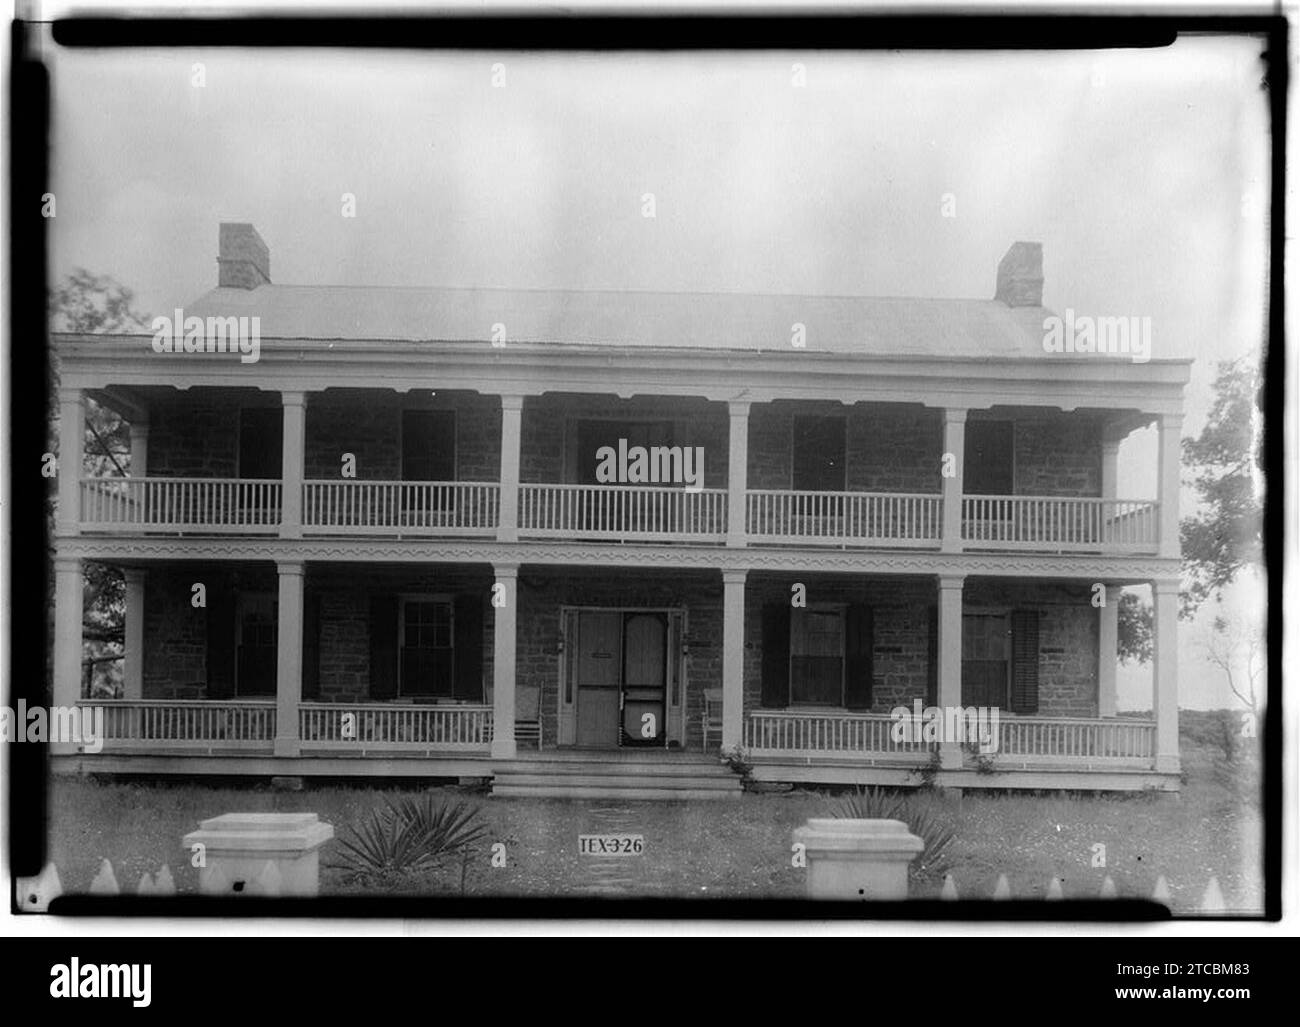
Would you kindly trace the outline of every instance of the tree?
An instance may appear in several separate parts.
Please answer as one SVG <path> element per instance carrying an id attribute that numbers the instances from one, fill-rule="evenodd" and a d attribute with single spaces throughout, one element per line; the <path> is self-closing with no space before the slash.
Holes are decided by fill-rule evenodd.
<path id="1" fill-rule="evenodd" d="M 1208 419 L 1198 438 L 1182 441 L 1182 462 L 1198 494 L 1200 510 L 1181 520 L 1180 531 L 1186 585 L 1180 595 L 1180 618 L 1190 619 L 1207 599 L 1220 600 L 1223 590 L 1244 569 L 1258 564 L 1262 549 L 1262 460 L 1256 406 L 1259 387 L 1257 370 L 1241 359 L 1219 363 L 1213 388 L 1215 397 Z M 1119 619 L 1119 658 L 1144 663 L 1151 659 L 1152 607 L 1127 593 L 1121 600 Z"/>
<path id="2" fill-rule="evenodd" d="M 94 274 L 78 267 L 50 292 L 47 304 L 50 332 L 83 333 L 120 333 L 143 330 L 150 320 L 133 307 L 134 293 L 109 276 Z M 119 569 L 88 561 L 84 568 L 83 635 L 84 657 L 102 681 L 112 660 L 119 657 L 124 643 L 125 584 Z M 82 468 L 59 468 L 59 472 L 113 477 L 125 475 L 129 467 L 129 427 L 115 411 L 87 398 Z M 56 391 L 49 396 L 49 451 L 58 453 L 57 396 L 59 369 L 51 349 L 51 385 Z M 46 504 L 47 520 L 53 526 L 55 489 L 51 487 Z M 47 608 L 53 609 L 52 595 L 47 597 Z"/>
<path id="3" fill-rule="evenodd" d="M 1142 602 L 1137 594 L 1125 592 L 1121 595 L 1118 610 L 1118 653 L 1120 661 L 1126 664 L 1132 661 L 1141 664 L 1149 662 L 1152 657 L 1152 610 L 1150 605 Z"/>
<path id="4" fill-rule="evenodd" d="M 1183 616 L 1190 616 L 1208 599 L 1220 600 L 1224 588 L 1234 580 L 1242 569 L 1259 564 L 1262 550 L 1262 450 L 1259 444 L 1258 370 L 1240 359 L 1219 364 L 1214 386 L 1215 400 L 1200 436 L 1183 441 L 1183 461 L 1199 497 L 1201 510 L 1181 522 L 1181 541 L 1187 584 L 1181 596 Z"/>
<path id="5" fill-rule="evenodd" d="M 1263 632 L 1259 624 L 1247 624 L 1236 618 L 1216 616 L 1203 642 L 1204 650 L 1209 660 L 1223 671 L 1231 691 L 1251 712 L 1258 712 L 1259 702 L 1256 685 L 1265 668 L 1264 654 L 1265 645 Z"/>

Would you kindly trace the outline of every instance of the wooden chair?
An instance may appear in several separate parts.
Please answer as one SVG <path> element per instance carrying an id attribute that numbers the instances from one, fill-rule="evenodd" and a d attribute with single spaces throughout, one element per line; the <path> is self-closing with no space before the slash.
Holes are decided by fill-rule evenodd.
<path id="1" fill-rule="evenodd" d="M 540 705 L 540 687 L 518 687 L 516 695 L 515 734 L 516 743 L 536 741 L 538 751 L 542 750 L 542 725 Z"/>
<path id="2" fill-rule="evenodd" d="M 722 713 L 723 706 L 722 699 L 722 691 L 719 687 L 703 690 L 704 705 L 702 718 L 703 750 L 708 751 L 708 739 L 711 731 L 717 733 L 720 739 L 723 724 Z"/>

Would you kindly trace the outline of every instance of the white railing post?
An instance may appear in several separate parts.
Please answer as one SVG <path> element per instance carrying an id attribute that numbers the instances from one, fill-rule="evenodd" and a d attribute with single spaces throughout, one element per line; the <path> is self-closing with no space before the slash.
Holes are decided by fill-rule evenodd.
<path id="1" fill-rule="evenodd" d="M 750 402 L 735 400 L 728 403 L 730 427 L 729 432 L 727 505 L 727 531 L 726 544 L 733 547 L 746 545 L 747 502 L 748 422 Z M 739 744 L 738 736 L 733 744 Z"/>
<path id="2" fill-rule="evenodd" d="M 304 567 L 302 561 L 283 561 L 277 563 L 279 588 L 278 597 L 276 703 L 276 726 L 274 753 L 277 757 L 291 757 L 299 755 L 298 708 L 302 693 L 303 646 Z"/>
<path id="3" fill-rule="evenodd" d="M 303 485 L 305 462 L 305 418 L 306 396 L 302 391 L 286 391 L 281 393 L 283 408 L 282 465 L 280 507 L 280 536 L 286 538 L 300 538 L 302 534 L 302 519 Z"/>
<path id="4" fill-rule="evenodd" d="M 941 458 L 943 509 L 941 548 L 943 552 L 957 552 L 962 548 L 962 515 L 964 464 L 964 441 L 967 410 L 960 408 L 944 408 L 943 451 Z"/>
<path id="5" fill-rule="evenodd" d="M 1098 716 L 1104 718 L 1115 717 L 1117 710 L 1118 607 L 1122 591 L 1118 586 L 1106 585 L 1104 589 L 1104 604 L 1099 610 L 1098 675 Z"/>
<path id="6" fill-rule="evenodd" d="M 130 478 L 147 478 L 148 461 L 149 420 L 142 418 L 137 418 L 129 423 Z"/>
<path id="7" fill-rule="evenodd" d="M 502 422 L 500 463 L 500 478 L 499 517 L 497 531 L 498 542 L 514 542 L 518 540 L 520 458 L 523 396 L 518 395 L 501 395 Z"/>
<path id="8" fill-rule="evenodd" d="M 143 688 L 144 608 L 147 571 L 135 568 L 124 568 L 125 598 L 123 668 L 123 698 L 138 700 L 143 699 Z"/>
<path id="9" fill-rule="evenodd" d="M 494 567 L 496 585 L 501 586 L 500 601 L 492 603 L 494 619 L 493 707 L 494 727 L 491 754 L 494 759 L 514 759 L 516 755 L 515 729 L 516 695 L 517 595 L 518 566 L 509 564 L 499 564 Z"/>
<path id="10" fill-rule="evenodd" d="M 722 676 L 722 719 L 721 746 L 723 750 L 740 746 L 743 737 L 744 703 L 744 638 L 746 570 L 724 570 L 722 574 L 724 582 Z"/>
<path id="11" fill-rule="evenodd" d="M 1160 772 L 1177 773 L 1180 769 L 1178 713 L 1178 624 L 1179 580 L 1172 579 L 1151 581 L 1153 604 L 1153 703 L 1156 726 L 1155 769 Z"/>
<path id="12" fill-rule="evenodd" d="M 1178 560 L 1181 552 L 1179 530 L 1179 495 L 1181 484 L 1181 433 L 1183 418 L 1181 414 L 1162 414 L 1159 419 L 1159 557 Z"/>
<path id="13" fill-rule="evenodd" d="M 57 459 L 58 488 L 57 519 L 57 533 L 61 535 L 74 535 L 78 533 L 81 519 L 81 501 L 85 420 L 84 396 L 81 389 L 60 387 L 58 393 L 60 410 L 59 429 L 59 451 Z"/>
<path id="14" fill-rule="evenodd" d="M 939 707 L 953 709 L 962 707 L 961 683 L 962 669 L 962 615 L 964 576 L 941 575 L 938 580 L 938 603 L 937 678 Z M 954 741 L 945 741 L 940 743 L 940 766 L 946 769 L 959 769 L 964 759 L 960 746 Z"/>
<path id="15" fill-rule="evenodd" d="M 79 558 L 56 557 L 54 561 L 55 579 L 55 617 L 53 683 L 53 706 L 74 707 L 81 696 L 82 665 L 83 586 L 82 563 Z M 73 753 L 77 750 L 74 744 L 51 741 L 49 750 L 51 754 Z"/>

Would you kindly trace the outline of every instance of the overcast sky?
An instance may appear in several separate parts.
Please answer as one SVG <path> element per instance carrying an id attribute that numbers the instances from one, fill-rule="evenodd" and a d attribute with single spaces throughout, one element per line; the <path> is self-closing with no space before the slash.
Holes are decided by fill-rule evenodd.
<path id="1" fill-rule="evenodd" d="M 1154 357 L 1195 357 L 1186 435 L 1202 427 L 1215 361 L 1257 352 L 1264 331 L 1268 134 L 1258 41 L 1199 38 L 1159 51 L 1029 54 L 418 54 L 213 50 L 134 52 L 50 50 L 54 96 L 52 274 L 58 279 L 77 266 L 113 276 L 136 291 L 140 309 L 152 314 L 184 305 L 216 285 L 217 224 L 250 220 L 269 244 L 273 282 L 289 284 L 462 285 L 991 298 L 998 259 L 1015 239 L 1044 243 L 1045 305 L 1082 314 L 1151 316 Z M 1121 452 L 1121 495 L 1152 496 L 1155 451 L 1148 431 L 1133 436 Z M 1227 692 L 1185 644 L 1182 701 L 1187 706 L 1227 705 Z M 1124 674 L 1120 707 L 1146 704 L 1145 677 Z M 342 217 L 343 193 L 356 197 L 356 218 Z M 655 218 L 641 216 L 645 193 L 654 194 Z M 944 194 L 953 194 L 956 217 L 943 217 Z M 794 85 L 796 62 L 805 68 L 806 86 Z"/>

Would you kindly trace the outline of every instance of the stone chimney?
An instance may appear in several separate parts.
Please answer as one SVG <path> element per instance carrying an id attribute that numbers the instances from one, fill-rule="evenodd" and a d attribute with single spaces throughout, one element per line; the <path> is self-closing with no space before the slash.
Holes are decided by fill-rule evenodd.
<path id="1" fill-rule="evenodd" d="M 1040 307 L 1042 303 L 1043 274 L 1042 269 L 1042 244 L 1035 242 L 1014 242 L 998 265 L 995 299 L 1001 301 L 1010 307 Z"/>
<path id="2" fill-rule="evenodd" d="M 218 287 L 254 289 L 263 284 L 271 284 L 268 247 L 252 224 L 244 223 L 221 223 L 219 227 Z"/>

